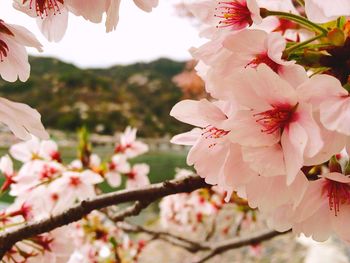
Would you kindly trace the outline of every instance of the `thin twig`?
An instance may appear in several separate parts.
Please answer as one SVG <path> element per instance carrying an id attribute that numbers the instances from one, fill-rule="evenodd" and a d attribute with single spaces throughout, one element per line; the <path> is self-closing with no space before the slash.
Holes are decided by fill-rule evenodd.
<path id="1" fill-rule="evenodd" d="M 268 230 L 246 237 L 239 238 L 235 238 L 230 240 L 226 240 L 219 243 L 215 244 L 211 248 L 211 252 L 199 260 L 192 263 L 203 263 L 215 256 L 223 253 L 229 250 L 235 249 L 250 245 L 258 244 L 264 241 L 269 240 L 277 236 L 283 235 L 289 233 L 290 231 L 283 232 L 279 232 L 272 230 Z"/>

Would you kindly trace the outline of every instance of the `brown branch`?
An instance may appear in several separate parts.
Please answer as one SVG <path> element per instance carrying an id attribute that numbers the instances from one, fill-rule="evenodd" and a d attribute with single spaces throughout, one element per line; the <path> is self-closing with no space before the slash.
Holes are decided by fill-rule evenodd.
<path id="1" fill-rule="evenodd" d="M 73 222 L 77 221 L 94 210 L 99 209 L 118 204 L 135 201 L 144 200 L 155 200 L 165 196 L 180 193 L 193 191 L 208 186 L 200 176 L 193 175 L 188 177 L 151 185 L 140 189 L 132 190 L 124 190 L 100 195 L 92 199 L 83 201 L 76 205 L 59 214 L 51 216 L 51 217 L 38 222 L 28 223 L 16 229 L 6 231 L 0 235 L 0 259 L 2 259 L 5 254 L 15 243 L 24 239 L 50 231 Z"/>
<path id="2" fill-rule="evenodd" d="M 211 247 L 202 242 L 199 242 L 185 238 L 181 236 L 176 235 L 169 232 L 157 230 L 153 230 L 142 226 L 136 225 L 134 225 L 130 223 L 123 222 L 123 223 L 117 225 L 124 231 L 130 233 L 145 233 L 152 236 L 155 239 L 161 239 L 174 245 L 179 246 L 193 253 L 197 252 L 201 250 L 207 250 Z"/>
<path id="3" fill-rule="evenodd" d="M 213 243 L 204 241 L 196 241 L 184 238 L 173 234 L 168 232 L 153 230 L 144 227 L 124 222 L 118 226 L 127 232 L 138 233 L 145 233 L 151 235 L 153 239 L 161 239 L 172 244 L 183 248 L 187 250 L 192 253 L 195 253 L 201 251 L 210 251 L 207 255 L 198 261 L 192 263 L 201 263 L 205 262 L 213 257 L 217 255 L 225 252 L 229 250 L 235 249 L 250 245 L 258 244 L 264 241 L 269 240 L 277 236 L 283 235 L 289 233 L 290 231 L 283 232 L 279 232 L 271 230 L 266 230 L 259 233 L 254 234 L 250 236 L 241 238 L 235 238 L 219 242 Z"/>
<path id="4" fill-rule="evenodd" d="M 192 263 L 203 263 L 215 256 L 223 253 L 229 250 L 235 249 L 250 245 L 258 244 L 264 241 L 270 240 L 271 239 L 277 236 L 283 235 L 289 233 L 290 231 L 283 232 L 279 232 L 272 230 L 265 230 L 265 231 L 246 237 L 239 238 L 235 238 L 230 240 L 226 240 L 211 246 L 210 253 L 201 259 Z"/>
<path id="5" fill-rule="evenodd" d="M 120 211 L 115 212 L 117 213 L 112 214 L 112 212 L 107 210 L 106 213 L 109 219 L 114 222 L 118 222 L 122 221 L 126 218 L 128 217 L 135 216 L 139 215 L 143 209 L 147 208 L 151 203 L 155 201 L 156 200 L 149 200 L 147 201 L 137 201 L 132 205 Z"/>

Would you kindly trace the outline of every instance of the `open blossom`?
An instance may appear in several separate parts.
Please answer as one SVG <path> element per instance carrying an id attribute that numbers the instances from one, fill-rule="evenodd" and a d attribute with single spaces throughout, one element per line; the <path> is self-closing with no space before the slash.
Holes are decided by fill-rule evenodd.
<path id="1" fill-rule="evenodd" d="M 134 189 L 142 187 L 150 184 L 150 182 L 148 176 L 150 169 L 149 165 L 145 164 L 135 164 L 126 175 L 127 176 L 126 187 L 128 189 Z"/>
<path id="2" fill-rule="evenodd" d="M 260 24 L 262 20 L 259 7 L 256 0 L 234 0 L 230 1 L 208 0 L 202 0 L 198 1 L 192 1 L 185 4 L 188 9 L 203 25 L 200 35 L 211 38 L 221 34 L 221 32 L 228 32 L 234 30 L 239 30 L 252 25 L 253 23 Z"/>
<path id="3" fill-rule="evenodd" d="M 38 192 L 35 188 L 43 184 L 50 182 L 60 176 L 65 169 L 60 163 L 40 160 L 34 160 L 24 164 L 20 169 L 14 178 L 17 183 L 11 185 L 10 195 L 15 196 L 24 196 L 25 198 L 34 190 Z"/>
<path id="4" fill-rule="evenodd" d="M 236 109 L 234 104 L 221 101 L 212 103 L 206 100 L 197 101 L 185 100 L 175 105 L 171 111 L 170 115 L 181 121 L 202 128 L 200 129 L 196 128 L 189 132 L 173 137 L 172 142 L 177 144 L 190 145 L 192 147 L 187 156 L 187 165 L 193 165 L 200 176 L 205 178 L 206 182 L 213 185 L 217 184 L 220 188 L 228 193 L 227 198 L 228 200 L 233 190 L 249 181 L 255 174 L 242 159 L 242 154 L 241 147 L 237 144 L 232 143 L 229 138 L 232 131 L 232 126 L 235 117 Z"/>
<path id="5" fill-rule="evenodd" d="M 63 0 L 14 0 L 13 6 L 18 10 L 34 18 L 36 18 L 38 26 L 43 35 L 50 41 L 58 42 L 62 39 L 66 31 L 68 23 L 68 10 L 66 2 Z"/>
<path id="6" fill-rule="evenodd" d="M 101 176 L 95 173 L 90 170 L 86 170 L 82 172 L 65 171 L 62 176 L 50 184 L 49 188 L 52 193 L 58 194 L 59 198 L 56 206 L 54 211 L 61 211 L 73 204 L 74 204 L 76 200 L 81 201 L 95 196 L 96 194 L 94 187 L 94 185 L 101 183 L 103 180 Z"/>
<path id="7" fill-rule="evenodd" d="M 192 56 L 209 67 L 197 67 L 198 73 L 206 82 L 206 89 L 210 94 L 216 98 L 226 98 L 230 89 L 232 78 L 237 77 L 239 80 L 239 75 L 229 73 L 251 68 L 256 68 L 261 64 L 265 64 L 281 76 L 296 74 L 302 74 L 303 68 L 292 61 L 287 61 L 281 58 L 286 46 L 286 40 L 278 33 L 271 33 L 269 34 L 262 30 L 251 30 L 246 29 L 239 32 L 233 32 L 210 41 L 197 49 L 192 49 Z"/>
<path id="8" fill-rule="evenodd" d="M 315 241 L 325 241 L 334 233 L 344 240 L 350 242 L 349 222 L 350 210 L 350 179 L 349 177 L 337 172 L 332 172 L 321 175 L 321 179 L 309 183 L 309 186 L 300 204 L 297 208 L 292 231 L 298 234 L 303 233 L 307 236 L 311 236 Z"/>
<path id="9" fill-rule="evenodd" d="M 120 143 L 116 144 L 115 149 L 115 153 L 118 154 L 122 154 L 128 157 L 129 158 L 133 158 L 144 153 L 148 151 L 149 147 L 148 149 L 148 145 L 140 141 L 136 140 L 136 136 L 137 130 L 136 128 L 127 127 L 123 134 L 121 135 L 120 139 Z"/>
<path id="10" fill-rule="evenodd" d="M 308 100 L 314 107 L 320 111 L 320 120 L 324 127 L 331 131 L 335 131 L 348 136 L 350 135 L 350 128 L 348 124 L 349 120 L 350 106 L 350 97 L 348 91 L 342 87 L 341 82 L 336 78 L 325 75 L 320 75 L 313 78 L 318 81 L 317 85 L 302 87 L 302 91 L 306 100 Z"/>
<path id="11" fill-rule="evenodd" d="M 116 154 L 118 155 L 113 156 L 111 161 L 109 164 L 108 171 L 105 175 L 107 181 L 109 185 L 113 187 L 117 187 L 121 185 L 122 180 L 121 179 L 121 175 L 130 172 L 130 165 L 127 161 L 125 156 Z"/>
<path id="12" fill-rule="evenodd" d="M 339 16 L 350 16 L 350 2 L 346 0 L 321 0 L 323 1 L 315 0 L 305 0 L 305 9 L 307 17 L 313 22 L 322 23 L 328 22 L 332 20 L 336 20 Z"/>
<path id="13" fill-rule="evenodd" d="M 30 66 L 28 60 L 28 55 L 25 47 L 31 47 L 35 48 L 39 51 L 42 51 L 42 46 L 32 33 L 25 28 L 21 26 L 16 25 L 8 24 L 1 20 L 0 21 L 0 74 L 3 79 L 7 81 L 13 82 L 18 79 L 24 82 L 29 78 L 30 70 Z"/>
<path id="14" fill-rule="evenodd" d="M 32 139 L 24 142 L 21 142 L 11 146 L 10 151 L 11 156 L 15 158 L 15 159 L 24 163 L 37 159 L 41 159 L 49 161 L 60 161 L 61 159 L 57 144 L 51 140 L 44 140 L 40 141 L 38 138 L 33 136 Z"/>
<path id="15" fill-rule="evenodd" d="M 233 142 L 238 143 L 245 147 L 243 154 L 243 159 L 249 155 L 253 155 L 256 163 L 256 168 L 267 176 L 271 176 L 267 167 L 272 167 L 272 164 L 280 169 L 276 175 L 286 174 L 288 184 L 292 183 L 304 163 L 304 157 L 313 157 L 322 149 L 323 143 L 321 136 L 320 129 L 313 117 L 313 110 L 312 106 L 304 97 L 302 92 L 303 88 L 309 87 L 318 84 L 318 78 L 307 79 L 304 71 L 304 76 L 292 75 L 288 76 L 287 81 L 279 76 L 264 64 L 260 64 L 256 70 L 251 69 L 247 69 L 239 74 L 241 78 L 232 84 L 234 97 L 243 108 L 238 113 L 233 125 L 234 132 L 230 133 L 230 138 Z M 269 158 L 266 158 L 266 154 L 269 154 Z"/>

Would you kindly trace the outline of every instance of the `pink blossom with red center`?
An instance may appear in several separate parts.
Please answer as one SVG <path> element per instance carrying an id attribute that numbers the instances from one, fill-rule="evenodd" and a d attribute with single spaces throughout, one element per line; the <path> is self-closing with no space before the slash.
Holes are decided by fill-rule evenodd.
<path id="1" fill-rule="evenodd" d="M 291 184 L 304 164 L 304 159 L 313 157 L 323 148 L 323 141 L 321 135 L 321 129 L 314 119 L 312 106 L 301 90 L 305 86 L 309 87 L 318 83 L 317 79 L 308 79 L 305 72 L 297 72 L 297 74 L 286 74 L 283 78 L 277 74 L 265 64 L 261 64 L 255 69 L 246 69 L 236 75 L 236 78 L 231 79 L 231 84 L 232 98 L 236 100 L 241 106 L 242 110 L 238 112 L 232 128 L 235 132 L 230 133 L 230 139 L 234 142 L 244 146 L 243 155 L 243 159 L 248 162 L 255 171 L 267 176 L 286 174 L 288 184 Z M 274 170 L 273 175 L 268 167 L 280 167 Z"/>
<path id="2" fill-rule="evenodd" d="M 26 2 L 29 2 L 29 5 L 30 9 L 34 9 L 36 12 L 38 16 L 43 17 L 48 15 L 49 13 L 49 11 L 53 11 L 54 13 L 58 12 L 59 14 L 60 10 L 58 3 L 64 4 L 64 0 L 23 0 L 23 4 L 26 4 Z"/>
<path id="3" fill-rule="evenodd" d="M 235 0 L 233 1 L 226 1 L 218 2 L 218 6 L 216 9 L 218 13 L 216 17 L 220 18 L 219 27 L 230 27 L 237 30 L 253 24 L 252 14 L 249 8 L 246 0 Z"/>
<path id="4" fill-rule="evenodd" d="M 297 121 L 297 114 L 295 114 L 295 110 L 297 109 L 297 105 L 294 106 L 286 104 L 287 105 L 271 105 L 273 109 L 258 113 L 254 114 L 254 117 L 256 117 L 256 122 L 260 124 L 263 128 L 262 127 L 261 131 L 266 133 L 271 134 L 277 131 L 283 130 L 285 126 L 287 126 L 289 122 Z"/>
<path id="5" fill-rule="evenodd" d="M 126 184 L 126 188 L 129 189 L 133 189 L 142 187 L 150 184 L 150 182 L 148 176 L 150 169 L 150 167 L 146 164 L 135 164 L 128 173 L 125 174 L 127 178 Z"/>
<path id="6" fill-rule="evenodd" d="M 206 86 L 206 91 L 216 98 L 225 100 L 229 95 L 232 86 L 232 82 L 236 78 L 240 79 L 239 74 L 233 74 L 242 71 L 248 68 L 256 68 L 260 65 L 264 64 L 270 67 L 274 72 L 278 73 L 281 77 L 291 79 L 288 75 L 302 75 L 304 70 L 300 65 L 296 65 L 294 61 L 287 61 L 281 58 L 286 46 L 286 40 L 278 33 L 268 33 L 262 30 L 250 29 L 246 29 L 241 31 L 230 33 L 210 41 L 198 48 L 191 50 L 192 56 L 196 59 L 200 61 L 196 68 L 199 75 L 205 80 Z"/>
<path id="7" fill-rule="evenodd" d="M 218 187 L 227 192 L 226 200 L 229 200 L 232 191 L 242 185 L 248 182 L 255 174 L 242 159 L 242 154 L 240 146 L 231 142 L 230 137 L 233 131 L 232 126 L 234 125 L 237 109 L 234 101 L 228 102 L 221 101 L 211 102 L 204 100 L 199 101 L 185 100 L 175 105 L 171 111 L 170 115 L 181 121 L 202 128 L 200 129 L 196 128 L 189 132 L 174 136 L 171 141 L 173 143 L 192 146 L 187 157 L 187 164 L 195 167 L 197 174 L 204 178 L 207 183 L 220 186 Z"/>
<path id="8" fill-rule="evenodd" d="M 348 219 L 350 214 L 350 178 L 342 173 L 334 172 L 322 174 L 320 179 L 310 182 L 301 202 L 294 210 L 294 214 L 292 222 L 293 231 L 298 234 L 303 232 L 305 236 L 310 236 L 317 241 L 325 241 L 334 233 L 344 240 L 349 241 L 350 228 Z"/>

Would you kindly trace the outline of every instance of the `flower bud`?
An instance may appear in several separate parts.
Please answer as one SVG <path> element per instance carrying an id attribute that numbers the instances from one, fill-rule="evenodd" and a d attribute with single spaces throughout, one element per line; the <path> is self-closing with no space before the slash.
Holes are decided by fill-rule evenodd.
<path id="1" fill-rule="evenodd" d="M 342 173 L 342 169 L 341 166 L 338 161 L 336 157 L 334 156 L 330 159 L 329 164 L 329 168 L 330 172 L 335 172 Z"/>

